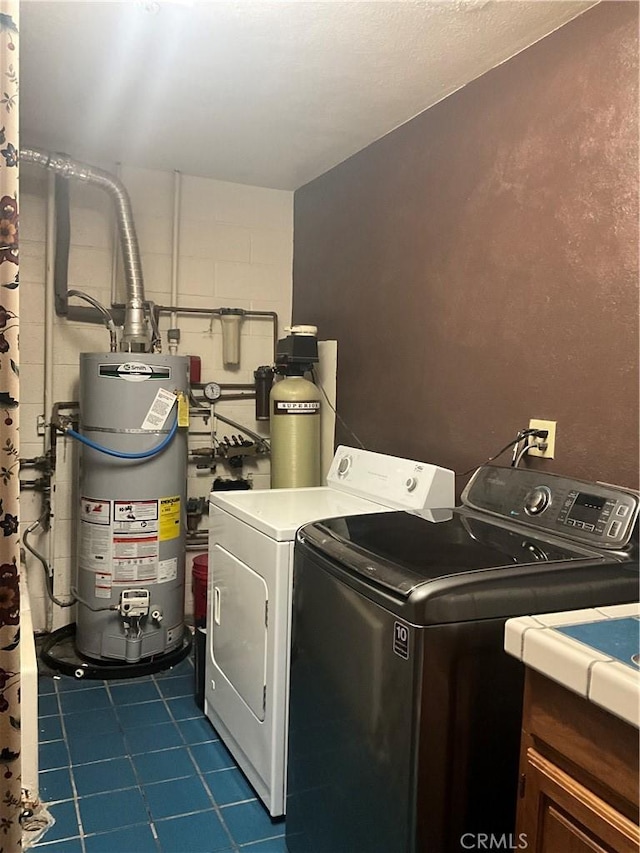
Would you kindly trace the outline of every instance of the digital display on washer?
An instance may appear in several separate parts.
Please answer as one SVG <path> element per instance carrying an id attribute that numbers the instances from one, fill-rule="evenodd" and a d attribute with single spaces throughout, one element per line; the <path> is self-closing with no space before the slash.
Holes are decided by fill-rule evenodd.
<path id="1" fill-rule="evenodd" d="M 578 493 L 573 505 L 569 514 L 569 519 L 580 521 L 595 525 L 606 502 L 606 498 L 599 496 L 586 493 Z"/>

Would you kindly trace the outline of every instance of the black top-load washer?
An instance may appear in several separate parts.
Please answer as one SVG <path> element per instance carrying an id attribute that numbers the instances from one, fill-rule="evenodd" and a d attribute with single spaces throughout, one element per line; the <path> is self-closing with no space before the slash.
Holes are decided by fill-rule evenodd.
<path id="1" fill-rule="evenodd" d="M 286 843 L 290 853 L 450 853 L 468 849 L 469 839 L 493 837 L 504 850 L 513 847 L 523 680 L 523 665 L 503 651 L 504 623 L 510 617 L 638 601 L 637 495 L 627 490 L 522 469 L 487 466 L 478 469 L 464 491 L 461 507 L 416 515 L 398 512 L 332 519 L 308 525 L 299 530 L 295 548 L 291 670 Z"/>

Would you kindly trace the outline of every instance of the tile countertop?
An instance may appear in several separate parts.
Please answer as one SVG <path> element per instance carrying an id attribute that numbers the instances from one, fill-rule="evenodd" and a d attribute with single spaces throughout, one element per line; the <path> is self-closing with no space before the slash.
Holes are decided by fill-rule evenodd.
<path id="1" fill-rule="evenodd" d="M 637 727 L 640 725 L 640 604 L 628 604 L 507 619 L 505 631 L 505 650 L 528 666 L 538 671 Z"/>

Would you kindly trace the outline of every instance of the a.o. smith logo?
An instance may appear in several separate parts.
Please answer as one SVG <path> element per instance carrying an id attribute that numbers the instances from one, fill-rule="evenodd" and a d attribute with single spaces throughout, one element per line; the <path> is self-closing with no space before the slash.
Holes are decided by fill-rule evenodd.
<path id="1" fill-rule="evenodd" d="M 118 364 L 101 364 L 99 367 L 99 376 L 109 378 L 122 379 L 133 382 L 139 382 L 151 379 L 168 379 L 171 375 L 171 369 L 168 367 L 161 367 L 144 363 L 131 361 Z"/>

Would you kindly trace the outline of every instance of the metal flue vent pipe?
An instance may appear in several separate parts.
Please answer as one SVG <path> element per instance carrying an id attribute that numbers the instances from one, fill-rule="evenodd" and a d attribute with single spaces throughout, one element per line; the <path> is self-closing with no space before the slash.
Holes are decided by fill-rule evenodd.
<path id="1" fill-rule="evenodd" d="M 77 179 L 94 185 L 109 193 L 115 203 L 118 227 L 123 258 L 124 271 L 127 291 L 122 345 L 123 349 L 145 350 L 149 347 L 144 314 L 144 289 L 139 250 L 130 201 L 126 188 L 116 177 L 105 171 L 62 155 L 47 152 L 32 148 L 21 148 L 20 159 L 24 162 L 30 162 L 46 168 L 67 179 Z"/>

